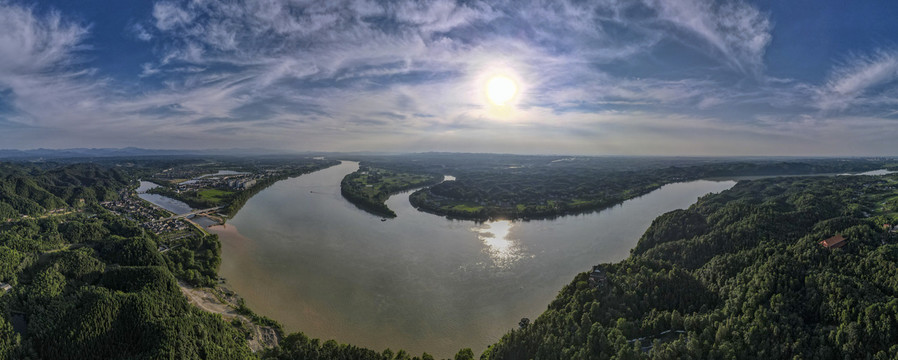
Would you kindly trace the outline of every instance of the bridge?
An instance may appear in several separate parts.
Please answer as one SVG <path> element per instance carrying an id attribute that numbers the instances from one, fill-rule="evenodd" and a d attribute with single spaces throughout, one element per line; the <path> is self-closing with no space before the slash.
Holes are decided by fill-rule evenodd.
<path id="1" fill-rule="evenodd" d="M 154 221 L 164 221 L 185 218 L 194 215 L 206 214 L 209 213 L 226 208 L 226 206 L 220 206 L 206 209 L 195 210 L 187 213 L 175 215 L 167 218 L 156 220 Z"/>

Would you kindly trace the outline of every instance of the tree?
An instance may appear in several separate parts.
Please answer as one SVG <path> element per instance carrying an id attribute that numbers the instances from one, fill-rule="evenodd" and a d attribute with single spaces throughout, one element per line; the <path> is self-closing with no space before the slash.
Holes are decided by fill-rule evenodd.
<path id="1" fill-rule="evenodd" d="M 465 348 L 460 350 L 459 351 L 455 356 L 454 359 L 457 360 L 475 360 L 473 351 L 469 348 Z"/>

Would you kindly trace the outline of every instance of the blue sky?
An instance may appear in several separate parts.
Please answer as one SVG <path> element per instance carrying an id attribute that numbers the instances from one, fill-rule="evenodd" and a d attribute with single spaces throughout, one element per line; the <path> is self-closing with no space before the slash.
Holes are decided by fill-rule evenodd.
<path id="1" fill-rule="evenodd" d="M 698 0 L 500 1 L 291 1 L 283 0 L 235 1 L 0 1 L 0 148 L 137 147 L 178 149 L 252 147 L 292 150 L 359 151 L 438 151 L 650 155 L 898 155 L 898 43 L 898 4 L 893 1 L 702 1 Z M 519 91 L 510 104 L 496 107 L 486 99 L 485 84 L 496 75 L 513 79 Z"/>

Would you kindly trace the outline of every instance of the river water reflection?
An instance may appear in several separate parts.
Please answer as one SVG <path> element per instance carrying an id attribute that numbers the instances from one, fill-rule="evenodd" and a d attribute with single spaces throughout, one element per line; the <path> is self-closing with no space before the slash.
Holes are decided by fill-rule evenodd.
<path id="1" fill-rule="evenodd" d="M 484 245 L 482 251 L 487 254 L 492 265 L 499 268 L 510 268 L 519 260 L 527 256 L 535 256 L 527 253 L 520 243 L 511 233 L 512 228 L 519 223 L 507 220 L 499 220 L 472 227 L 471 231 L 475 232 Z"/>
<path id="2" fill-rule="evenodd" d="M 386 221 L 359 210 L 341 197 L 339 186 L 342 177 L 358 169 L 358 163 L 346 162 L 337 166 L 277 183 L 253 197 L 225 227 L 212 227 L 222 237 L 223 259 L 220 272 L 251 308 L 282 323 L 289 332 L 304 331 L 307 335 L 381 350 L 402 348 L 415 354 L 425 351 L 439 358 L 452 356 L 459 348 L 470 347 L 478 353 L 516 325 L 522 317 L 535 318 L 573 277 L 596 263 L 623 260 L 653 219 L 664 212 L 690 206 L 700 195 L 729 189 L 735 181 L 697 181 L 667 185 L 649 194 L 597 213 L 526 222 L 499 221 L 481 224 L 469 221 L 456 221 L 417 211 L 408 203 L 408 192 L 393 196 L 386 203 L 399 217 Z"/>
<path id="3" fill-rule="evenodd" d="M 140 181 L 140 184 L 136 191 L 139 197 L 144 200 L 148 201 L 175 214 L 182 214 L 190 212 L 194 210 L 184 202 L 157 194 L 146 193 L 147 190 L 158 187 L 159 185 L 146 181 Z"/>

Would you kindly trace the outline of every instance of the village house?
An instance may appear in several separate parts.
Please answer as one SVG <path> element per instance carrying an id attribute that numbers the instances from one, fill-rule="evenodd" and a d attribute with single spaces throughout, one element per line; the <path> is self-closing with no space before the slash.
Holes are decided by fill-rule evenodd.
<path id="1" fill-rule="evenodd" d="M 602 285 L 607 281 L 607 277 L 604 271 L 600 265 L 592 266 L 592 271 L 589 273 L 588 284 L 593 287 L 597 286 Z"/>
<path id="2" fill-rule="evenodd" d="M 846 244 L 845 238 L 842 235 L 838 234 L 837 235 L 819 242 L 823 246 L 828 249 L 839 248 Z"/>
<path id="3" fill-rule="evenodd" d="M 3 292 L 10 291 L 12 288 L 13 287 L 9 284 L 0 282 L 0 290 L 5 291 Z"/>

